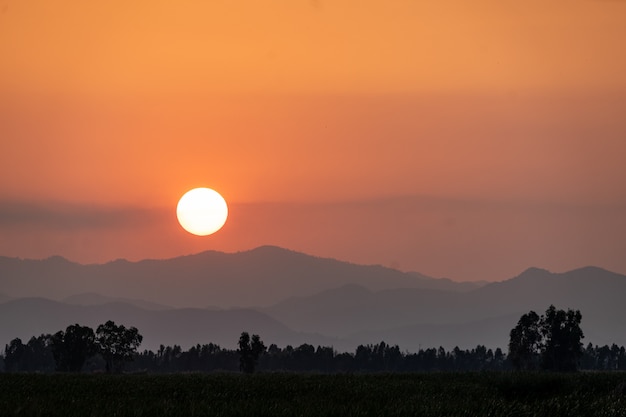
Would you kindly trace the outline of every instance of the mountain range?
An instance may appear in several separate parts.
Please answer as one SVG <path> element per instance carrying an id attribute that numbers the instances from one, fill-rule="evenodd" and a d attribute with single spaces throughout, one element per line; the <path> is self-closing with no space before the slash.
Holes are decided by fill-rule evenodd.
<path id="1" fill-rule="evenodd" d="M 128 326 L 136 326 L 144 336 L 142 348 L 157 349 L 159 345 L 180 345 L 185 349 L 198 343 L 216 343 L 232 349 L 242 331 L 258 333 L 267 344 L 298 345 L 303 343 L 332 346 L 341 351 L 353 351 L 358 344 L 385 342 L 399 345 L 403 350 L 412 351 L 427 347 L 470 348 L 479 344 L 506 349 L 509 333 L 521 315 L 531 310 L 541 313 L 550 305 L 581 310 L 585 343 L 626 345 L 626 276 L 594 267 L 587 267 L 559 274 L 533 267 L 508 280 L 491 283 L 461 283 L 373 265 L 357 265 L 336 260 L 311 256 L 276 247 L 265 246 L 250 251 L 234 253 L 207 252 L 170 259 L 133 262 L 120 260 L 98 265 L 80 265 L 56 256 L 42 261 L 0 257 L 0 346 L 18 336 L 24 340 L 43 333 L 53 333 L 75 323 L 94 327 L 110 319 Z"/>
<path id="2" fill-rule="evenodd" d="M 43 297 L 57 300 L 83 293 L 95 293 L 112 297 L 139 299 L 175 307 L 236 307 L 269 306 L 288 297 L 311 295 L 324 290 L 351 283 L 362 285 L 373 290 L 392 288 L 430 288 L 461 291 L 474 289 L 481 284 L 456 282 L 446 279 L 434 279 L 418 273 L 401 271 L 376 265 L 372 266 L 358 265 L 332 259 L 316 257 L 272 246 L 263 246 L 249 251 L 233 253 L 210 251 L 164 260 L 145 260 L 137 262 L 118 260 L 103 264 L 83 265 L 71 262 L 61 257 L 53 257 L 43 260 L 23 260 L 14 258 L 0 257 L 0 290 L 13 297 Z"/>

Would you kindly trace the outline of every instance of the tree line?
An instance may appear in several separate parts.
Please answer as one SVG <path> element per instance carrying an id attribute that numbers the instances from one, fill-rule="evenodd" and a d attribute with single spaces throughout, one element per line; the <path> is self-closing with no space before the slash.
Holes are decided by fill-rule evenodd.
<path id="1" fill-rule="evenodd" d="M 550 306 L 542 316 L 532 311 L 523 315 L 511 331 L 507 355 L 499 348 L 493 350 L 481 345 L 464 350 L 457 347 L 447 352 L 443 347 L 423 349 L 413 353 L 401 351 L 398 345 L 388 345 L 383 341 L 377 344 L 359 345 L 353 353 L 335 351 L 332 347 L 314 346 L 306 343 L 296 347 L 288 346 L 281 348 L 274 344 L 267 347 L 258 335 L 241 334 L 237 350 L 225 349 L 215 344 L 196 345 L 184 351 L 180 346 L 162 346 L 155 352 L 148 350 L 137 352 L 143 338 L 135 327 L 126 328 L 111 321 L 97 327 L 95 332 L 88 327 L 76 324 L 54 334 L 33 337 L 25 344 L 17 337 L 6 346 L 0 364 L 6 372 L 123 372 L 228 372 L 283 371 L 332 373 L 355 372 L 396 372 L 529 370 L 540 369 L 557 371 L 592 370 L 626 370 L 626 348 L 615 345 L 598 347 L 590 344 L 583 348 L 581 340 L 584 336 L 580 326 L 582 316 L 579 311 L 566 311 Z"/>
<path id="2" fill-rule="evenodd" d="M 59 331 L 53 335 L 47 334 L 32 338 L 25 344 L 18 338 L 13 339 L 6 347 L 2 359 L 4 370 L 10 372 L 26 371 L 31 372 L 79 372 L 83 370 L 88 359 L 95 358 L 100 361 L 105 371 L 109 373 L 122 371 L 125 363 L 133 360 L 143 339 L 135 327 L 126 328 L 122 325 L 117 325 L 111 320 L 97 327 L 96 331 L 87 326 L 76 324 L 68 326 L 65 331 Z"/>

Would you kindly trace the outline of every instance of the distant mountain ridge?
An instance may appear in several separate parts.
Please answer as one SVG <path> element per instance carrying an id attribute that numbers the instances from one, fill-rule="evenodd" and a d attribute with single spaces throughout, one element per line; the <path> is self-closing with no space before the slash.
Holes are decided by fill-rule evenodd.
<path id="1" fill-rule="evenodd" d="M 582 327 L 586 336 L 585 343 L 609 344 L 614 343 L 626 344 L 626 276 L 594 267 L 587 267 L 563 273 L 553 273 L 533 267 L 509 280 L 489 284 L 469 292 L 457 292 L 415 289 L 397 289 L 373 291 L 357 286 L 347 286 L 322 292 L 312 296 L 291 298 L 261 310 L 292 328 L 363 341 L 365 336 L 370 340 L 384 340 L 389 343 L 401 343 L 408 348 L 450 343 L 454 340 L 460 347 L 472 347 L 472 344 L 492 342 L 504 348 L 508 341 L 508 334 L 522 314 L 532 310 L 540 314 L 551 304 L 563 309 L 579 309 L 583 315 Z"/>
<path id="2" fill-rule="evenodd" d="M 67 297 L 62 300 L 61 301 L 67 304 L 83 306 L 90 306 L 121 303 L 128 304 L 147 310 L 163 310 L 172 309 L 172 307 L 143 300 L 123 298 L 121 297 L 110 297 L 95 293 L 83 293 Z"/>
<path id="3" fill-rule="evenodd" d="M 292 344 L 306 343 L 333 346 L 339 350 L 353 350 L 359 344 L 386 342 L 410 351 L 426 347 L 471 348 L 478 344 L 506 349 L 509 332 L 523 313 L 533 310 L 541 314 L 551 304 L 563 309 L 580 309 L 583 315 L 584 343 L 626 345 L 626 276 L 595 267 L 586 267 L 559 274 L 532 267 L 508 280 L 481 285 L 429 278 L 415 273 L 406 273 L 379 266 L 356 265 L 331 259 L 315 257 L 275 247 L 261 247 L 250 251 L 234 253 L 208 252 L 159 261 L 151 260 L 132 262 L 120 260 L 101 265 L 79 265 L 58 257 L 40 261 L 0 258 L 0 346 L 15 337 L 27 338 L 41 333 L 61 330 L 74 323 L 94 326 L 109 319 L 138 327 L 146 336 L 144 347 L 151 348 L 159 344 L 178 344 L 182 346 L 212 342 L 231 348 L 242 331 L 257 331 L 267 343 Z"/>
<path id="4" fill-rule="evenodd" d="M 59 300 L 81 293 L 95 293 L 115 298 L 137 299 L 174 307 L 249 307 L 270 305 L 290 296 L 303 296 L 347 284 L 357 284 L 374 290 L 389 288 L 433 288 L 463 291 L 474 289 L 479 284 L 469 283 L 458 283 L 445 279 L 435 279 L 416 273 L 407 273 L 376 265 L 364 266 L 327 258 L 320 258 L 272 246 L 264 246 L 249 251 L 233 253 L 210 251 L 164 260 L 146 260 L 135 262 L 119 260 L 103 264 L 80 265 L 55 256 L 44 260 L 23 260 L 12 258 L 0 257 L 0 291 L 6 291 L 10 297 L 43 297 Z"/>

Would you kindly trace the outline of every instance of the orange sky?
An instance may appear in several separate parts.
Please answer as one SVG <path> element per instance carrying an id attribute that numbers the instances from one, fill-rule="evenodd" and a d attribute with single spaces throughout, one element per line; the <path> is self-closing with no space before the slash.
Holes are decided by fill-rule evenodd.
<path id="1" fill-rule="evenodd" d="M 593 264 L 626 273 L 626 168 L 626 53 L 626 2 L 622 1 L 361 1 L 156 1 L 0 0 L 0 256 L 41 257 L 58 254 L 83 262 L 102 262 L 110 259 L 174 256 L 207 249 L 238 251 L 266 243 L 357 262 L 378 263 L 458 279 L 505 279 L 532 265 L 558 271 Z M 172 216 L 178 196 L 194 186 L 210 186 L 222 193 L 233 208 L 227 227 L 215 235 L 201 240 L 183 233 Z"/>

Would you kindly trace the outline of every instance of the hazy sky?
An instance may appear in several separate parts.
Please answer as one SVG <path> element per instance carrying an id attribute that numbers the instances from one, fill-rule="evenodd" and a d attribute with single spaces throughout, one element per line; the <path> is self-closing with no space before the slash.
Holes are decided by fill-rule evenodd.
<path id="1" fill-rule="evenodd" d="M 375 263 L 461 280 L 510 278 L 530 265 L 560 271 L 591 264 L 626 273 L 626 59 L 626 1 L 591 0 L 533 1 L 298 1 L 164 1 L 0 0 L 0 255 L 41 258 L 56 254 L 81 262 L 168 257 L 209 249 L 235 251 L 268 244 L 361 263 Z M 225 228 L 211 237 L 199 238 L 185 233 L 176 222 L 175 205 L 181 194 L 197 185 L 217 189 L 230 204 L 231 214 Z"/>

